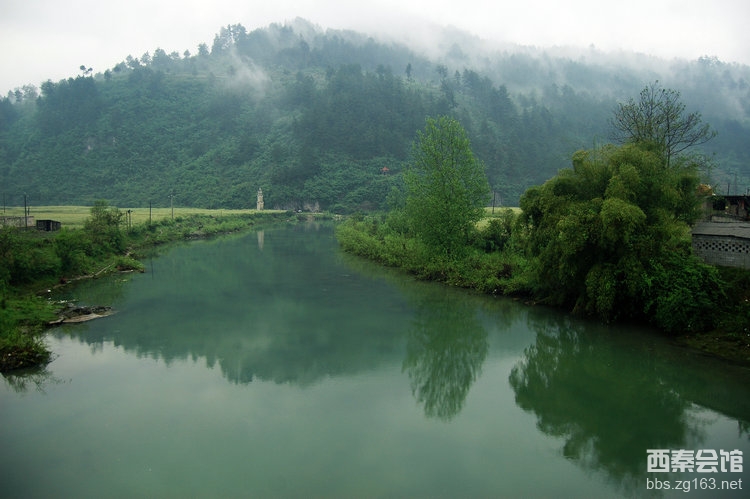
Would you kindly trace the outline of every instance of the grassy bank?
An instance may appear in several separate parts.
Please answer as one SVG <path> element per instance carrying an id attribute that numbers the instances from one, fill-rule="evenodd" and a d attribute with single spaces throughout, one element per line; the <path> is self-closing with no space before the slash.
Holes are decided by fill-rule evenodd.
<path id="1" fill-rule="evenodd" d="M 400 268 L 422 279 L 441 282 L 449 285 L 467 288 L 490 294 L 522 296 L 530 297 L 531 289 L 527 274 L 527 261 L 517 249 L 518 241 L 514 238 L 512 228 L 516 215 L 514 210 L 507 209 L 502 211 L 497 210 L 495 216 L 485 217 L 476 224 L 477 229 L 460 255 L 450 256 L 433 251 L 417 238 L 395 229 L 393 221 L 379 216 L 351 217 L 337 227 L 336 233 L 339 243 L 344 251 L 364 257 L 388 266 Z"/>
<path id="2" fill-rule="evenodd" d="M 678 342 L 688 347 L 699 350 L 705 354 L 720 357 L 742 365 L 750 366 L 750 271 L 736 268 L 723 267 L 718 269 L 722 280 L 725 284 L 726 294 L 726 300 L 721 307 L 717 307 L 717 320 L 718 327 L 709 332 L 691 334 L 687 334 L 678 338 Z"/>
<path id="3" fill-rule="evenodd" d="M 254 228 L 265 223 L 275 223 L 298 219 L 294 214 L 282 211 L 174 209 L 174 219 L 171 209 L 119 209 L 103 205 L 95 207 L 36 207 L 31 212 L 36 219 L 50 219 L 62 222 L 63 230 L 52 232 L 40 232 L 33 228 L 0 227 L 0 372 L 47 363 L 51 355 L 41 339 L 41 335 L 49 322 L 56 318 L 54 307 L 45 297 L 45 290 L 82 277 L 96 277 L 119 271 L 144 271 L 138 258 L 151 248 L 174 241 L 202 238 Z M 6 207 L 6 216 L 23 216 L 23 207 L 17 215 Z"/>
<path id="4" fill-rule="evenodd" d="M 459 257 L 448 257 L 437 254 L 409 234 L 396 229 L 398 220 L 384 216 L 352 217 L 337 227 L 337 238 L 343 250 L 389 266 L 399 268 L 420 278 L 475 290 L 484 293 L 515 297 L 530 303 L 543 302 L 535 292 L 535 263 L 524 254 L 526 231 L 515 222 L 518 210 L 496 211 L 495 215 L 487 217 L 476 224 L 476 231 Z M 711 327 L 701 330 L 678 329 L 663 332 L 679 344 L 734 363 L 750 366 L 750 271 L 730 268 L 716 268 L 721 292 L 716 294 L 711 303 L 701 303 L 702 310 L 712 314 Z M 696 306 L 691 295 L 684 293 L 679 282 L 666 291 L 680 293 L 655 296 L 655 300 L 665 300 L 678 296 L 684 297 L 685 303 L 674 306 L 684 314 Z M 645 314 L 639 319 L 644 325 L 659 326 Z"/>

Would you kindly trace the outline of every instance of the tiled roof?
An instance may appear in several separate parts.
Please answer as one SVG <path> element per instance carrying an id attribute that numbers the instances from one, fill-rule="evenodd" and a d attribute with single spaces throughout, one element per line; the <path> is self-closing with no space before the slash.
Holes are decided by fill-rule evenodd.
<path id="1" fill-rule="evenodd" d="M 729 237 L 734 237 L 746 239 L 750 239 L 750 222 L 700 222 L 693 227 L 692 231 L 692 235 L 718 236 Z"/>

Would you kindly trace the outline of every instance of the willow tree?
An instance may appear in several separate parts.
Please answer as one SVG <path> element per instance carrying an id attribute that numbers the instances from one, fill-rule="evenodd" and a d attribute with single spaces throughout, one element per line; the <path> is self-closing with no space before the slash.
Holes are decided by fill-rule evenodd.
<path id="1" fill-rule="evenodd" d="M 486 204 L 489 200 L 490 190 L 483 163 L 474 157 L 467 134 L 458 121 L 449 117 L 443 116 L 436 119 L 428 117 L 425 129 L 419 132 L 413 147 L 413 160 L 405 173 L 406 195 L 405 215 L 415 235 L 436 254 L 449 257 L 458 256 L 467 245 L 470 232 L 474 229 L 475 224 L 483 215 Z"/>

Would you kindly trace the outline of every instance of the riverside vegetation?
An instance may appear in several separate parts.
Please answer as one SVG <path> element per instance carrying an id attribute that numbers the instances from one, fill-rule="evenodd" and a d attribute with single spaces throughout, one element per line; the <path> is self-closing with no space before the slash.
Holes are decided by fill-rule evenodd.
<path id="1" fill-rule="evenodd" d="M 385 214 L 353 216 L 337 228 L 338 241 L 346 251 L 403 269 L 422 278 L 493 294 L 521 297 L 531 302 L 557 306 L 604 321 L 635 321 L 651 325 L 705 351 L 750 365 L 750 272 L 718 268 L 705 264 L 692 254 L 690 224 L 698 219 L 699 157 L 672 154 L 674 144 L 654 136 L 575 153 L 571 166 L 540 186 L 530 188 L 521 196 L 520 211 L 506 209 L 482 221 L 488 188 L 482 176 L 483 165 L 472 154 L 466 134 L 454 119 L 431 120 L 414 145 L 414 159 L 401 188 L 391 195 L 391 209 Z M 696 141 L 711 138 L 708 128 L 700 126 Z"/>
<path id="2" fill-rule="evenodd" d="M 43 342 L 42 335 L 48 323 L 57 318 L 56 305 L 47 298 L 46 290 L 79 277 L 96 277 L 118 271 L 143 271 L 144 266 L 138 259 L 150 248 L 174 241 L 204 237 L 243 230 L 264 222 L 276 222 L 289 219 L 290 214 L 282 211 L 249 212 L 238 214 L 193 214 L 134 224 L 126 224 L 126 212 L 110 205 L 105 201 L 97 201 L 80 229 L 63 228 L 60 232 L 42 232 L 11 227 L 0 227 L 0 335 L 0 372 L 43 364 L 50 360 L 51 353 Z"/>
<path id="3" fill-rule="evenodd" d="M 223 27 L 211 46 L 199 44 L 197 52 L 168 53 L 159 48 L 96 73 L 82 65 L 79 77 L 16 89 L 0 100 L 0 178 L 4 201 L 18 205 L 24 192 L 35 205 L 86 204 L 103 197 L 120 206 L 166 206 L 175 197 L 183 207 L 240 208 L 262 187 L 267 207 L 298 210 L 306 207 L 344 214 L 387 209 L 388 192 L 393 192 L 389 214 L 354 218 L 350 224 L 371 224 L 368 230 L 404 254 L 361 249 L 415 269 L 420 275 L 498 293 L 519 294 L 611 320 L 668 316 L 667 300 L 656 290 L 671 284 L 655 276 L 712 282 L 717 272 L 726 297 L 710 296 L 721 311 L 743 297 L 742 272 L 730 277 L 739 285 L 723 287 L 727 271 L 696 268 L 697 274 L 675 272 L 668 256 L 688 253 L 686 224 L 666 223 L 676 213 L 671 205 L 640 206 L 641 198 L 658 199 L 660 192 L 639 192 L 639 169 L 614 163 L 615 149 L 604 148 L 578 154 L 573 170 L 531 190 L 568 166 L 572 152 L 600 142 L 612 106 L 653 78 L 682 86 L 687 101 L 703 108 L 719 133 L 704 152 L 715 155 L 712 185 L 738 188 L 747 183 L 750 148 L 747 138 L 750 67 L 703 57 L 695 61 L 650 61 L 639 58 L 635 66 L 592 52 L 580 60 L 531 51 L 495 53 L 466 38 L 453 40 L 432 59 L 399 44 L 384 44 L 359 33 L 320 30 L 300 19 L 291 24 L 247 32 L 241 24 Z M 461 238 L 437 252 L 423 246 L 439 233 L 428 234 L 412 220 L 421 206 L 408 200 L 404 188 L 410 163 L 409 143 L 426 116 L 449 115 L 464 127 L 491 189 L 505 205 L 521 205 L 524 213 L 504 213 L 494 219 L 459 226 Z M 20 250 L 22 266 L 30 275 L 58 265 L 55 256 L 30 263 L 31 255 L 44 255 L 78 236 L 63 235 L 61 243 L 40 242 L 35 251 Z M 623 145 L 619 156 L 658 155 L 672 173 L 686 165 L 657 142 Z M 679 250 L 626 258 L 650 247 L 643 229 L 654 225 L 676 231 L 664 239 Z M 577 182 L 591 167 L 614 185 Z M 706 315 L 692 314 L 699 322 L 721 324 L 727 315 L 713 310 Z M 457 222 L 436 203 L 421 214 L 438 213 L 449 225 Z M 558 249 L 573 267 L 553 262 Z M 745 308 L 739 308 L 737 325 L 747 324 Z M 419 175 L 411 179 L 413 189 L 419 188 Z M 583 191 L 590 188 L 601 191 L 588 197 Z M 621 223 L 626 239 L 616 239 Z M 576 261 L 576 251 L 592 261 Z M 19 289 L 2 279 L 4 289 Z M 439 227 L 432 218 L 423 227 Z M 544 289 L 562 281 L 565 287 Z M 689 182 L 676 191 L 687 192 Z"/>

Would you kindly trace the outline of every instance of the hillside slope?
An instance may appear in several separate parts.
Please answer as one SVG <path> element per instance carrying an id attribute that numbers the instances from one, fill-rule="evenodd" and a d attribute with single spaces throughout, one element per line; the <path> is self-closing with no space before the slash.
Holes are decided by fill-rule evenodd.
<path id="1" fill-rule="evenodd" d="M 448 113 L 458 118 L 470 136 L 475 154 L 484 162 L 498 202 L 512 206 L 527 187 L 541 183 L 568 165 L 573 151 L 608 142 L 608 121 L 617 102 L 634 96 L 654 79 L 681 92 L 689 110 L 699 110 L 719 135 L 703 152 L 715 155 L 711 180 L 724 190 L 746 191 L 750 178 L 750 68 L 706 58 L 695 61 L 657 61 L 641 56 L 615 59 L 593 52 L 572 57 L 525 49 L 497 51 L 468 36 L 444 40 L 432 59 L 407 47 L 351 32 L 320 30 L 300 19 L 289 25 L 274 25 L 248 33 L 240 24 L 221 28 L 211 47 L 202 44 L 196 54 L 167 54 L 159 48 L 138 58 L 131 57 L 102 73 L 42 84 L 38 97 L 33 87 L 26 87 L 0 101 L 0 181 L 7 205 L 22 204 L 24 193 L 31 204 L 89 204 L 103 198 L 118 206 L 168 206 L 172 195 L 177 205 L 213 208 L 242 208 L 254 206 L 257 189 L 263 188 L 267 208 L 326 209 L 343 212 L 381 208 L 409 158 L 411 143 L 427 117 Z"/>

